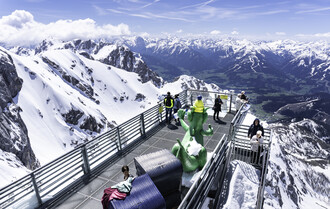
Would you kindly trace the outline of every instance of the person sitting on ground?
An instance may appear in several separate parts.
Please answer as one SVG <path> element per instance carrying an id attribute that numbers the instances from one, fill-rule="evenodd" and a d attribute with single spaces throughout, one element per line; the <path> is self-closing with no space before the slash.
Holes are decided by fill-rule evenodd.
<path id="1" fill-rule="evenodd" d="M 174 115 L 178 112 L 178 110 L 182 107 L 181 102 L 179 98 L 179 94 L 176 94 L 174 100 L 174 104 L 173 109 Z M 176 116 L 173 117 L 175 118 L 175 122 L 177 123 L 179 122 L 179 118 Z"/>
<path id="2" fill-rule="evenodd" d="M 240 100 L 241 98 L 242 102 L 247 103 L 248 101 L 248 99 L 246 95 L 245 96 L 245 91 L 242 91 L 241 93 Z"/>
<path id="3" fill-rule="evenodd" d="M 166 123 L 170 124 L 172 117 L 172 110 L 174 103 L 174 101 L 169 91 L 168 93 L 167 91 L 167 95 L 164 100 L 164 104 L 166 111 Z"/>
<path id="4" fill-rule="evenodd" d="M 120 182 L 119 183 L 115 185 L 105 189 L 104 192 L 101 202 L 103 207 L 103 209 L 108 209 L 109 201 L 112 201 L 110 200 L 115 199 L 122 200 L 126 198 L 127 194 L 129 194 L 132 188 L 132 182 L 134 179 L 133 174 L 132 176 L 129 172 L 129 167 L 126 165 L 122 167 L 122 171 L 124 175 L 124 181 Z"/>
<path id="5" fill-rule="evenodd" d="M 129 167 L 126 165 L 125 164 L 122 168 L 122 171 L 124 175 L 124 180 L 126 180 L 130 177 L 134 178 L 132 177 L 135 177 L 129 173 Z"/>
<path id="6" fill-rule="evenodd" d="M 255 133 L 257 134 L 253 136 L 250 141 L 251 145 L 251 149 L 252 153 L 251 160 L 252 163 L 257 164 L 259 163 L 260 155 L 263 151 L 263 147 L 262 143 L 263 143 L 262 131 L 260 130 L 259 130 Z"/>
<path id="7" fill-rule="evenodd" d="M 221 110 L 221 106 L 223 103 L 220 97 L 220 93 L 216 99 L 215 98 L 214 108 L 213 106 L 214 113 L 213 118 L 215 121 L 215 116 L 217 116 L 217 120 L 221 120 L 219 118 L 219 113 Z"/>
<path id="8" fill-rule="evenodd" d="M 260 123 L 260 120 L 257 118 L 256 118 L 253 123 L 250 127 L 248 131 L 248 137 L 251 139 L 255 134 L 256 136 L 256 134 L 259 129 L 262 133 L 262 136 L 264 136 L 264 131 L 263 127 Z"/>

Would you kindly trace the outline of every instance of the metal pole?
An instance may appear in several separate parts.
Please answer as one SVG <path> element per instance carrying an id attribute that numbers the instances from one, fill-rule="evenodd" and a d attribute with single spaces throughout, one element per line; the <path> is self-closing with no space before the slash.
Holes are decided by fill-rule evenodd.
<path id="1" fill-rule="evenodd" d="M 142 137 L 144 134 L 145 136 L 145 128 L 144 119 L 144 115 L 142 112 L 140 116 L 141 126 L 140 124 L 141 128 L 140 126 L 141 132 Z"/>
<path id="2" fill-rule="evenodd" d="M 122 149 L 121 139 L 119 126 L 117 126 L 116 130 L 117 128 L 117 134 L 119 147 L 118 151 L 121 151 Z"/>
<path id="3" fill-rule="evenodd" d="M 30 174 L 34 188 L 34 190 L 36 194 L 36 196 L 40 207 L 42 204 L 42 200 L 40 196 L 39 190 L 36 182 L 34 173 L 33 172 Z"/>
<path id="4" fill-rule="evenodd" d="M 188 97 L 187 99 L 188 95 L 188 90 L 186 89 L 184 93 L 184 102 L 186 106 L 188 102 Z"/>
<path id="5" fill-rule="evenodd" d="M 90 167 L 89 163 L 88 158 L 86 147 L 86 145 L 83 145 L 82 149 L 81 150 L 83 159 L 84 167 L 83 166 L 84 170 L 84 174 L 89 174 L 90 172 Z"/>
<path id="6" fill-rule="evenodd" d="M 231 113 L 232 103 L 232 94 L 230 94 L 230 100 L 229 109 L 229 113 Z"/>
<path id="7" fill-rule="evenodd" d="M 161 103 L 158 103 L 158 120 L 160 124 L 162 121 L 162 112 L 160 112 L 160 109 L 162 105 Z"/>

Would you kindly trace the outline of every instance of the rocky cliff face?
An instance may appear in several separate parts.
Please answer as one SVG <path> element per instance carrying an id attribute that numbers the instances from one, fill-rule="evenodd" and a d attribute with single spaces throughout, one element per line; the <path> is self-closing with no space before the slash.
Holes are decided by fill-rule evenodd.
<path id="1" fill-rule="evenodd" d="M 272 126 L 274 133 L 273 137 L 270 161 L 266 184 L 264 208 L 326 208 L 329 198 L 330 193 L 327 185 L 330 185 L 330 179 L 328 171 L 330 155 L 329 133 L 325 127 L 309 119 L 306 119 L 298 122 L 290 123 L 273 124 Z"/>
<path id="2" fill-rule="evenodd" d="M 21 109 L 17 106 L 13 100 L 13 98 L 17 96 L 22 87 L 23 80 L 18 77 L 12 58 L 5 52 L 0 49 L 0 148 L 4 151 L 14 153 L 22 162 L 27 168 L 31 169 L 35 169 L 40 165 L 31 147 L 30 142 L 28 136 L 27 129 L 23 121 L 20 116 Z"/>
<path id="3" fill-rule="evenodd" d="M 163 85 L 162 79 L 154 72 L 149 69 L 147 65 L 143 62 L 139 54 L 134 53 L 127 47 L 123 46 L 119 46 L 112 51 L 104 58 L 100 59 L 101 62 L 123 69 L 124 69 L 130 72 L 136 72 L 141 78 L 142 83 L 148 82 L 150 80 L 157 86 L 159 87 Z"/>
<path id="4" fill-rule="evenodd" d="M 156 86 L 159 87 L 163 86 L 164 82 L 162 78 L 157 75 L 154 71 L 152 71 L 142 59 L 140 54 L 132 52 L 128 47 L 124 45 L 120 45 L 109 42 L 102 41 L 96 42 L 92 40 L 82 41 L 84 40 L 77 39 L 77 40 L 66 42 L 61 42 L 54 40 L 45 40 L 36 47 L 34 51 L 35 54 L 39 54 L 50 49 L 69 49 L 74 51 L 84 56 L 89 59 L 93 60 L 97 60 L 103 63 L 126 70 L 127 71 L 136 73 L 140 76 L 142 84 L 143 83 L 150 81 Z M 17 48 L 15 52 L 21 56 L 23 51 L 21 48 Z"/>

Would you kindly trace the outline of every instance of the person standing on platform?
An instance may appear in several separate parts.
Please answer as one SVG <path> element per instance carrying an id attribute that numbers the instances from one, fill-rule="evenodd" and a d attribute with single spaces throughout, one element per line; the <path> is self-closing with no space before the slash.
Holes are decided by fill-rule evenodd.
<path id="1" fill-rule="evenodd" d="M 176 94 L 174 100 L 174 104 L 173 109 L 175 121 L 177 124 L 179 121 L 178 117 L 175 116 L 177 115 L 175 115 L 181 107 L 182 107 L 181 102 L 179 98 L 179 94 Z"/>
<path id="2" fill-rule="evenodd" d="M 219 118 L 219 113 L 221 110 L 221 106 L 223 103 L 220 97 L 220 95 L 218 95 L 218 96 L 215 100 L 215 102 L 213 107 L 214 113 L 213 118 L 215 121 L 215 116 L 217 116 L 217 120 L 221 120 Z"/>
<path id="3" fill-rule="evenodd" d="M 263 142 L 262 131 L 260 130 L 258 130 L 256 134 L 252 137 L 250 142 L 251 144 L 251 152 L 252 150 L 251 162 L 255 164 L 259 164 L 260 160 L 260 155 L 263 151 Z"/>
<path id="4" fill-rule="evenodd" d="M 166 123 L 169 124 L 170 124 L 172 117 L 172 109 L 174 105 L 174 100 L 171 95 L 170 92 L 167 92 L 167 95 L 164 100 L 164 104 L 166 111 Z"/>
<path id="5" fill-rule="evenodd" d="M 260 123 L 260 120 L 257 118 L 256 118 L 253 123 L 250 127 L 248 131 L 248 137 L 251 139 L 255 134 L 256 136 L 257 131 L 259 131 L 259 130 L 262 132 L 262 136 L 264 136 L 264 131 L 263 127 Z"/>
<path id="6" fill-rule="evenodd" d="M 245 91 L 242 91 L 241 94 L 240 99 L 241 99 L 243 103 L 248 103 L 248 99 L 246 95 L 245 96 Z"/>

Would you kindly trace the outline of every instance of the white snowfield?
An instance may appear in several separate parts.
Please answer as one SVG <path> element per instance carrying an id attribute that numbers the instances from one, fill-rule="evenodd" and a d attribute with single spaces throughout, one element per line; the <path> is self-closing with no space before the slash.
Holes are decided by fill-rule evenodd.
<path id="1" fill-rule="evenodd" d="M 233 173 L 230 179 L 228 197 L 227 201 L 222 208 L 226 209 L 255 208 L 256 204 L 258 189 L 260 181 L 260 171 L 247 163 L 235 160 L 230 163 Z"/>

